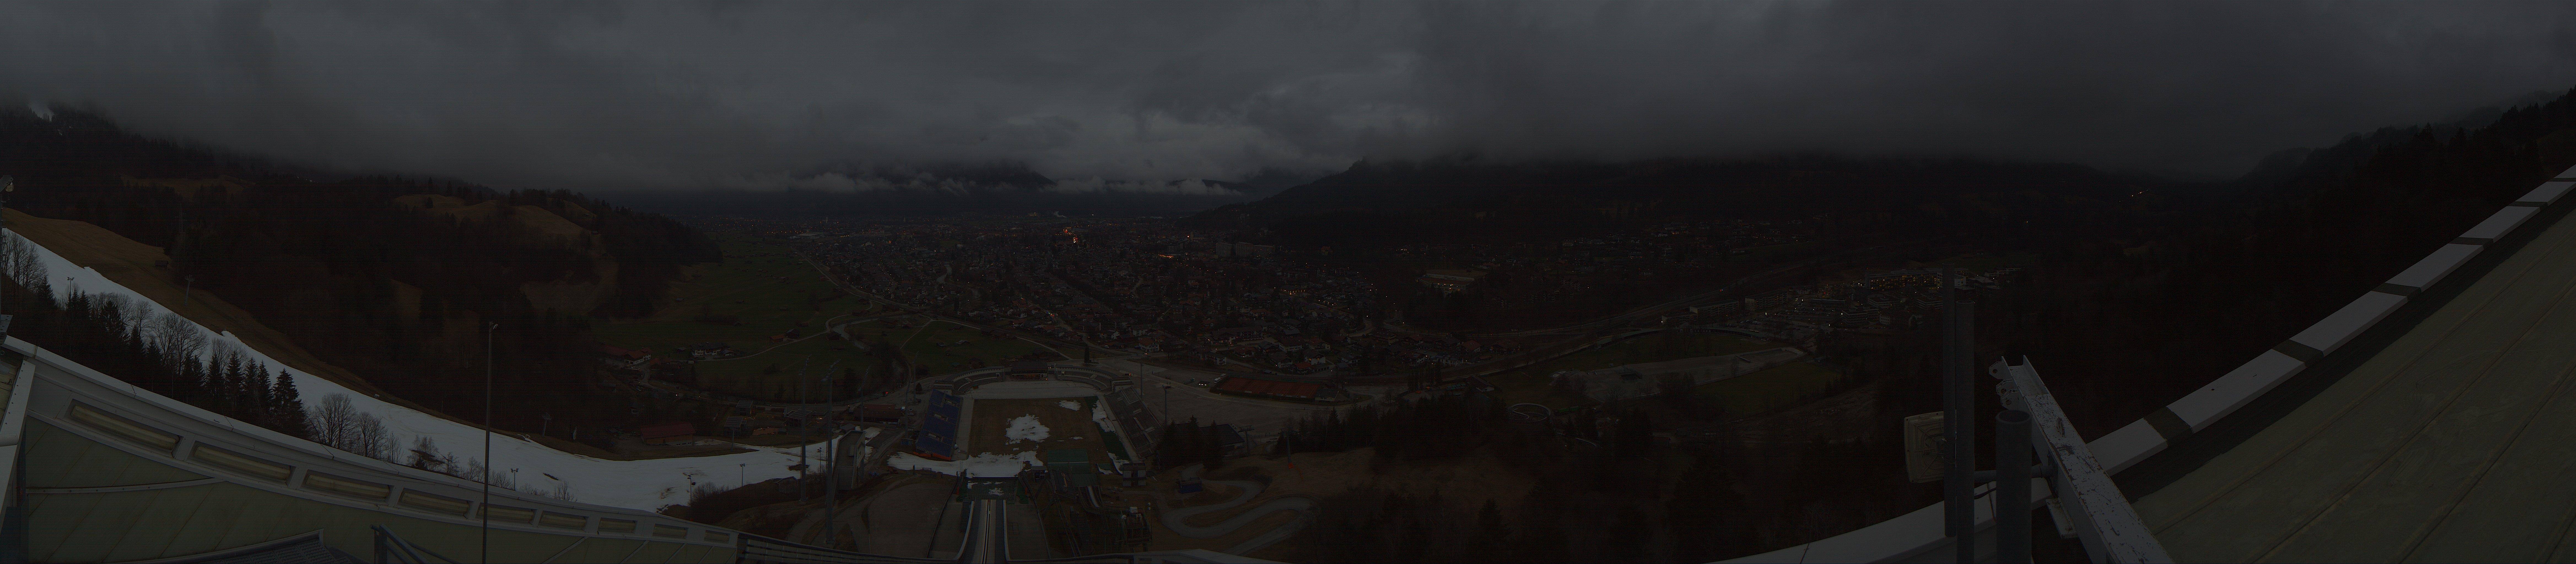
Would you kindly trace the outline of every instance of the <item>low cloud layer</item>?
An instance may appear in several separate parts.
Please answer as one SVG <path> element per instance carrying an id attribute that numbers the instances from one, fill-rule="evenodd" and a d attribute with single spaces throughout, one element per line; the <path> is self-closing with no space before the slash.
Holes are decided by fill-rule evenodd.
<path id="1" fill-rule="evenodd" d="M 2322 145 L 2357 130 L 2436 119 L 2536 91 L 2576 87 L 2576 9 L 2562 3 L 1943 3 L 1939 2 L 1229 3 L 252 3 L 0 3 L 0 96 L 97 111 L 137 130 L 328 167 L 451 175 L 502 186 L 618 191 L 710 188 L 937 189 L 941 180 L 847 173 L 832 163 L 1021 163 L 1067 193 L 1219 191 L 1193 179 L 1238 180 L 1268 169 L 1321 175 L 1361 158 L 1398 158 L 1471 151 L 1506 157 L 1638 158 L 1825 151 L 1869 155 L 1958 155 L 2081 162 L 2109 168 L 2216 177 L 2238 174 L 2272 149 Z"/>

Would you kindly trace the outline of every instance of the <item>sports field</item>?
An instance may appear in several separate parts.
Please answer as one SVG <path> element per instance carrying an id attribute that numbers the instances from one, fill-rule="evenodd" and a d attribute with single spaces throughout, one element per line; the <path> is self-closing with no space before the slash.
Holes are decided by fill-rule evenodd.
<path id="1" fill-rule="evenodd" d="M 980 331 L 950 322 L 926 320 L 919 316 L 903 316 L 848 326 L 849 335 L 872 347 L 891 342 L 917 365 L 935 375 L 988 366 L 999 366 L 1032 354 L 1039 354 L 1042 360 L 1062 360 L 1062 356 L 1032 342 L 1005 335 L 985 336 Z M 896 322 L 910 327 L 897 327 Z"/>
<path id="2" fill-rule="evenodd" d="M 1717 402 L 1730 414 L 1751 415 L 1794 406 L 1833 390 L 1846 376 L 1811 362 L 1801 360 L 1725 380 L 1702 385 L 1692 390 L 1693 394 Z"/>
<path id="3" fill-rule="evenodd" d="M 674 347 L 709 342 L 726 343 L 747 357 L 696 364 L 702 384 L 711 391 L 781 401 L 797 400 L 796 367 L 811 355 L 811 377 L 836 360 L 864 374 L 882 363 L 847 343 L 816 336 L 832 324 L 879 314 L 863 299 L 845 295 L 825 281 L 810 266 L 792 256 L 783 243 L 737 234 L 716 234 L 725 259 L 720 263 L 698 266 L 670 290 L 653 317 L 636 320 L 594 320 L 594 333 L 607 345 L 646 349 L 659 358 L 679 356 Z M 807 339 L 792 343 L 774 343 L 768 338 L 795 329 Z"/>
<path id="4" fill-rule="evenodd" d="M 1781 346 L 1732 335 L 1708 333 L 1662 333 L 1646 335 L 1594 349 L 1570 354 L 1528 367 L 1486 376 L 1506 404 L 1537 403 L 1554 409 L 1598 403 L 1589 398 L 1557 391 L 1551 385 L 1549 375 L 1560 370 L 1594 370 L 1630 364 L 1732 354 L 1767 349 Z"/>

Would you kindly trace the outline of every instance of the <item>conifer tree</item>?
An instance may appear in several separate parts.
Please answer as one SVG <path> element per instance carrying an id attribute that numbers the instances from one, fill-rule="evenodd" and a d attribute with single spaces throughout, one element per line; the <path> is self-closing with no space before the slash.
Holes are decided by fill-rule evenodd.
<path id="1" fill-rule="evenodd" d="M 1570 507 L 1570 501 L 1557 489 L 1541 487 L 1533 489 L 1522 511 L 1525 530 L 1515 537 L 1516 552 L 1514 559 L 1533 562 L 1567 562 L 1571 560 L 1563 515 Z"/>
<path id="2" fill-rule="evenodd" d="M 239 381 L 241 379 L 239 359 L 230 352 L 221 353 L 217 366 L 209 370 L 211 378 L 208 383 L 209 395 L 214 404 L 227 407 L 238 403 Z"/>
<path id="3" fill-rule="evenodd" d="M 1496 500 L 1489 497 L 1478 514 L 1476 531 L 1468 547 L 1468 553 L 1475 557 L 1468 559 L 1475 562 L 1502 562 L 1504 553 L 1502 549 L 1510 539 L 1510 532 L 1504 523 Z"/>
<path id="4" fill-rule="evenodd" d="M 272 411 L 275 415 L 275 423 L 270 429 L 292 436 L 309 437 L 310 427 L 292 374 L 281 370 L 276 378 L 269 396 L 272 403 Z"/>
<path id="5" fill-rule="evenodd" d="M 246 365 L 242 384 L 242 395 L 244 399 L 242 413 L 251 417 L 251 421 L 264 425 L 270 424 L 274 419 L 270 416 L 271 403 L 268 396 L 272 384 L 267 370 L 264 364 L 254 361 Z"/>
<path id="6" fill-rule="evenodd" d="M 1735 483 L 1719 464 L 1713 453 L 1703 453 L 1680 477 L 1665 509 L 1663 522 L 1674 540 L 1675 559 L 1694 561 L 1706 561 L 1739 556 L 1744 547 L 1745 532 L 1740 521 L 1731 517 L 1743 514 L 1744 500 L 1735 490 Z"/>

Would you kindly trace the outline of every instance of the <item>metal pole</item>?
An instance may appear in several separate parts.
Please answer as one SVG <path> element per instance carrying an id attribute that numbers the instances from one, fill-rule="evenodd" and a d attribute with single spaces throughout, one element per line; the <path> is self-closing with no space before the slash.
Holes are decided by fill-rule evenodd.
<path id="1" fill-rule="evenodd" d="M 811 421 L 801 416 L 798 421 L 800 430 L 800 461 L 796 470 L 799 474 L 795 481 L 799 503 L 807 501 L 804 481 L 810 468 L 807 452 L 810 441 Z M 800 385 L 800 406 L 810 400 L 807 396 L 810 386 L 806 379 L 806 367 L 810 365 L 811 355 L 807 355 L 804 364 L 800 364 L 798 380 Z"/>
<path id="2" fill-rule="evenodd" d="M 826 396 L 824 418 L 827 428 L 826 459 L 826 515 L 824 535 L 825 548 L 831 547 L 834 542 L 834 518 L 836 514 L 836 495 L 839 478 L 838 467 L 840 451 L 837 449 L 841 430 L 840 426 L 834 419 L 833 409 L 829 406 L 834 402 L 835 390 L 833 369 L 837 367 L 837 360 L 826 368 L 821 380 L 826 384 Z"/>
<path id="3" fill-rule="evenodd" d="M 481 546 L 481 562 L 489 563 L 489 531 L 490 471 L 494 464 L 492 456 L 492 403 L 493 359 L 492 348 L 493 336 L 497 328 L 497 323 L 487 324 L 486 377 L 484 383 L 484 447 L 482 476 L 476 476 L 477 481 L 482 483 L 482 505 L 479 511 L 481 524 L 480 542 Z"/>
<path id="4" fill-rule="evenodd" d="M 826 422 L 832 426 L 827 430 L 826 449 L 826 479 L 825 514 L 823 540 L 825 548 L 833 547 L 836 512 L 836 497 L 839 478 L 838 465 L 840 452 L 837 448 L 841 433 L 838 424 L 832 421 L 827 410 Z M 827 388 L 827 404 L 829 395 Z"/>
<path id="5" fill-rule="evenodd" d="M 1940 269 L 1941 294 L 1944 306 L 1943 328 L 1942 397 L 1944 409 L 1945 467 L 1944 495 L 1945 499 L 1945 532 L 1954 542 L 1957 563 L 1975 562 L 1972 495 L 1975 465 L 1972 425 L 1973 421 L 1973 398 L 1967 390 L 1970 383 L 1964 372 L 1968 357 L 1963 345 L 1962 317 L 1953 280 L 1954 270 L 1946 265 Z"/>
<path id="6" fill-rule="evenodd" d="M 1996 541 L 1994 562 L 1998 564 L 2030 564 L 2031 523 L 2030 492 L 2032 445 L 2030 438 L 2030 417 L 2025 411 L 2007 409 L 1996 414 L 1995 470 L 1997 483 L 1994 495 L 1996 522 Z"/>
<path id="7" fill-rule="evenodd" d="M 14 176 L 0 176 L 0 210 L 5 210 L 5 198 L 7 193 L 14 192 Z M 5 314 L 0 314 L 0 338 L 4 338 L 13 316 Z M 12 283 L 30 288 L 34 288 L 26 280 L 20 279 L 26 273 L 20 272 L 7 272 L 12 279 Z M 5 211 L 0 211 L 0 239 L 6 239 L 8 235 L 6 230 Z M 180 229 L 184 232 L 184 221 Z M 9 241 L 12 245 L 15 241 Z M 6 311 L 3 307 L 0 311 Z"/>

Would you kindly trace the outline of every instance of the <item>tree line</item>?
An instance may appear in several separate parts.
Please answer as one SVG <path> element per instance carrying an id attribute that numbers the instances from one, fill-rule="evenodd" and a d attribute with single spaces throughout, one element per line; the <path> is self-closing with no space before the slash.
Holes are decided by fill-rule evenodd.
<path id="1" fill-rule="evenodd" d="M 0 311 L 12 316 L 8 334 L 144 390 L 269 430 L 367 457 L 471 479 L 488 473 L 480 459 L 458 460 L 454 455 L 442 453 L 429 436 L 415 437 L 408 451 L 395 449 L 398 440 L 379 416 L 359 410 L 345 394 L 333 393 L 308 407 L 291 372 L 272 369 L 236 345 L 216 340 L 193 321 L 123 295 L 66 289 L 57 300 L 46 270 L 24 240 L 12 234 L 0 235 Z M 515 489 L 515 483 L 505 476 L 492 476 L 495 485 Z M 561 490 L 534 493 L 570 500 L 569 492 Z"/>
<path id="2" fill-rule="evenodd" d="M 461 393 L 455 376 L 480 372 L 486 364 L 484 332 L 497 333 L 488 363 L 509 369 L 496 374 L 496 396 L 510 402 L 544 397 L 546 406 L 502 406 L 495 422 L 506 428 L 539 426 L 542 415 L 614 422 L 628 416 L 628 404 L 596 388 L 602 369 L 586 319 L 644 315 L 684 265 L 721 260 L 713 240 L 675 221 L 567 191 L 504 191 L 437 178 L 383 175 L 324 180 L 294 167 L 129 133 L 94 115 L 65 110 L 46 120 L 22 112 L 0 111 L 0 171 L 18 176 L 19 191 L 9 196 L 8 206 L 35 216 L 88 222 L 140 243 L 167 248 L 169 282 L 200 296 L 211 294 L 252 314 L 322 360 L 425 407 L 453 413 L 480 410 L 481 393 Z M 596 285 L 598 297 L 586 311 L 530 300 L 529 284 Z M 450 198 L 464 207 L 486 204 L 498 220 L 463 220 L 397 202 L 410 194 Z M 532 206 L 589 232 L 571 239 L 511 217 Z"/>
<path id="3" fill-rule="evenodd" d="M 1874 479 L 1865 475 L 1888 464 L 1874 459 L 1882 449 L 1892 460 L 1900 451 L 1883 444 L 1807 444 L 1757 448 L 1721 445 L 1674 445 L 1657 437 L 1657 417 L 1642 408 L 1624 408 L 1584 421 L 1568 434 L 1547 424 L 1512 422 L 1498 401 L 1480 395 L 1450 395 L 1313 418 L 1284 433 L 1277 453 L 1370 451 L 1373 464 L 1423 468 L 1490 457 L 1533 486 L 1520 495 L 1497 491 L 1480 503 L 1373 482 L 1318 501 L 1318 520 L 1294 560 L 1321 562 L 1633 562 L 1718 560 L 1804 542 L 1909 510 L 1923 492 L 1894 492 L 1841 486 Z M 1587 441 L 1565 440 L 1565 434 L 1592 437 Z M 1871 504 L 1859 497 L 1894 497 Z M 1836 515 L 1842 506 L 1867 508 Z"/>
<path id="4" fill-rule="evenodd" d="M 65 290 L 57 301 L 46 270 L 26 241 L 12 234 L 0 234 L 0 274 L 8 281 L 0 284 L 0 310 L 12 316 L 9 334 L 148 391 L 298 438 L 308 436 L 309 429 L 294 375 L 282 371 L 272 374 L 266 365 L 248 357 L 237 346 L 215 340 L 193 322 L 123 295 L 85 292 L 76 287 Z"/>

